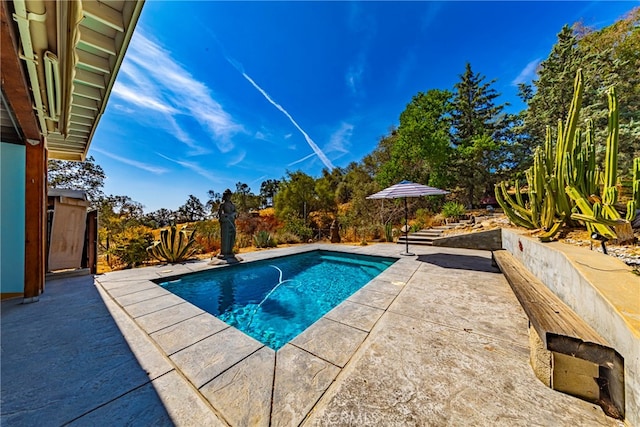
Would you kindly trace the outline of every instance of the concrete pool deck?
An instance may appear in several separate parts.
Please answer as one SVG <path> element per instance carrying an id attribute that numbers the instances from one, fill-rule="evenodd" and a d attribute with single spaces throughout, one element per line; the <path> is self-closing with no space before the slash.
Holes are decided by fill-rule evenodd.
<path id="1" fill-rule="evenodd" d="M 362 247 L 318 244 L 242 254 L 245 262 L 319 249 L 396 257 L 400 260 L 289 343 L 276 352 L 163 289 L 149 280 L 211 268 L 205 261 L 114 272 L 92 277 L 52 281 L 38 303 L 22 305 L 15 301 L 2 302 L 2 425 L 92 425 L 108 419 L 110 425 L 311 425 L 400 425 L 491 425 L 618 426 L 623 424 L 605 416 L 599 407 L 550 389 L 537 380 L 529 364 L 528 320 L 503 276 L 491 264 L 491 252 L 437 247 L 411 247 L 416 256 L 401 257 L 398 244 L 379 244 Z"/>

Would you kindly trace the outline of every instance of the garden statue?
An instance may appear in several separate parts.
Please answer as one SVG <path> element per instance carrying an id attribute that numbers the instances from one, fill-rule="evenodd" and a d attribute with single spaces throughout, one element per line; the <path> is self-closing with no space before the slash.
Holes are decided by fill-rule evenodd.
<path id="1" fill-rule="evenodd" d="M 228 189 L 224 191 L 222 199 L 218 212 L 218 217 L 220 224 L 221 248 L 218 258 L 222 259 L 235 258 L 233 251 L 235 245 L 236 233 L 235 219 L 237 215 L 235 206 L 231 200 L 232 192 Z"/>
<path id="2" fill-rule="evenodd" d="M 339 226 L 337 220 L 334 220 L 331 225 L 330 228 L 330 239 L 331 243 L 340 243 L 341 241 L 340 235 L 339 232 Z"/>

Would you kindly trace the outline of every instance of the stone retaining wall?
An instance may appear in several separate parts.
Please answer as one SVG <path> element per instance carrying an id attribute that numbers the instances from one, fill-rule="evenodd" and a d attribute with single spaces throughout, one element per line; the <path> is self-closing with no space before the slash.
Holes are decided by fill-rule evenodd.
<path id="1" fill-rule="evenodd" d="M 497 250 L 502 248 L 501 233 L 500 229 L 491 230 L 447 236 L 435 239 L 431 242 L 433 246 L 439 246 L 470 249 L 487 250 Z"/>

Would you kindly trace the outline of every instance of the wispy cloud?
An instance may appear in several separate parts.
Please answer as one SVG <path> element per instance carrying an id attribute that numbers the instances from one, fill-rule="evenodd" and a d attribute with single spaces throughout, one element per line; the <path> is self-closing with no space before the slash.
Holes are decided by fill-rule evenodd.
<path id="1" fill-rule="evenodd" d="M 213 140 L 219 151 L 226 153 L 233 149 L 234 145 L 231 139 L 233 135 L 244 131 L 243 127 L 233 119 L 215 99 L 206 84 L 196 79 L 180 64 L 172 58 L 172 53 L 146 36 L 139 28 L 133 37 L 121 69 L 122 77 L 114 86 L 113 91 L 115 96 L 135 106 L 157 112 L 163 116 L 164 122 L 159 121 L 166 129 L 170 133 L 195 151 L 188 154 L 200 154 L 206 151 L 199 147 L 187 130 L 186 126 L 180 124 L 181 118 L 193 119 L 202 127 L 205 133 L 211 135 Z"/>
<path id="2" fill-rule="evenodd" d="M 260 131 L 258 131 L 254 134 L 254 138 L 259 140 L 268 141 L 269 139 L 267 136 L 267 135 Z"/>
<path id="3" fill-rule="evenodd" d="M 292 133 L 287 133 L 289 134 L 284 135 L 284 139 L 288 139 L 292 137 Z"/>
<path id="4" fill-rule="evenodd" d="M 521 83 L 530 82 L 535 77 L 537 68 L 541 62 L 543 58 L 536 58 L 525 66 L 517 77 L 512 81 L 512 85 L 516 86 Z"/>
<path id="5" fill-rule="evenodd" d="M 104 150 L 98 148 L 93 145 L 92 150 L 97 152 L 103 155 L 123 163 L 145 171 L 160 175 L 161 174 L 168 172 L 168 170 L 164 168 L 151 165 L 141 162 L 124 157 L 119 156 Z"/>
<path id="6" fill-rule="evenodd" d="M 229 167 L 234 166 L 240 163 L 245 159 L 246 155 L 247 154 L 245 150 L 241 150 L 235 157 L 228 162 L 227 161 L 227 166 Z"/>
<path id="7" fill-rule="evenodd" d="M 347 147 L 350 145 L 350 140 L 353 133 L 354 127 L 351 123 L 342 122 L 340 126 L 331 136 L 328 143 L 325 147 L 325 151 L 330 152 L 338 152 L 344 154 L 349 151 Z"/>
<path id="8" fill-rule="evenodd" d="M 192 171 L 196 173 L 213 182 L 219 182 L 215 175 L 209 170 L 202 167 L 198 164 L 194 162 L 187 161 L 175 159 L 169 157 L 160 153 L 155 152 L 157 155 Z"/>
<path id="9" fill-rule="evenodd" d="M 349 2 L 349 9 L 346 17 L 347 21 L 347 26 L 354 35 L 354 39 L 359 40 L 360 50 L 356 56 L 354 62 L 349 65 L 345 74 L 345 81 L 347 86 L 353 95 L 363 96 L 363 86 L 362 81 L 366 71 L 367 57 L 371 47 L 374 37 L 377 32 L 378 23 L 373 15 L 365 11 L 359 2 Z"/>
<path id="10" fill-rule="evenodd" d="M 228 62 L 233 65 L 252 86 L 262 94 L 264 98 L 276 108 L 284 114 L 303 136 L 313 151 L 315 155 L 317 155 L 326 167 L 331 170 L 335 167 L 325 154 L 311 138 L 298 124 L 288 112 L 279 104 L 272 99 L 267 92 L 263 89 L 244 71 L 242 65 L 228 57 L 227 58 Z"/>
<path id="11" fill-rule="evenodd" d="M 356 63 L 351 65 L 348 69 L 345 78 L 347 85 L 353 95 L 358 94 L 362 85 L 361 84 L 364 71 L 364 55 L 360 54 L 358 59 Z"/>

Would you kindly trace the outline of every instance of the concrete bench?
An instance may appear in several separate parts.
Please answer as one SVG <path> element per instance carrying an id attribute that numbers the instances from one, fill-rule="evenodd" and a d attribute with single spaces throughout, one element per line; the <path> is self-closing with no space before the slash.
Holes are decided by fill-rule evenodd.
<path id="1" fill-rule="evenodd" d="M 510 253 L 505 250 L 493 251 L 493 259 L 504 275 L 528 317 L 530 325 L 531 362 L 537 377 L 549 387 L 597 404 L 611 417 L 623 419 L 625 406 L 624 385 L 624 362 L 623 357 L 536 277 L 532 274 Z"/>

